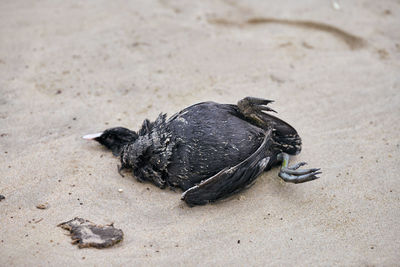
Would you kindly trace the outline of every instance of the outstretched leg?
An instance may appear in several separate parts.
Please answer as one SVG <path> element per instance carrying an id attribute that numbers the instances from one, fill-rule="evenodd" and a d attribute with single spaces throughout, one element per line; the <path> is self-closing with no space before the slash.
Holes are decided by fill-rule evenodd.
<path id="1" fill-rule="evenodd" d="M 241 114 L 245 117 L 246 120 L 255 125 L 265 130 L 269 129 L 273 129 L 273 138 L 276 144 L 280 150 L 286 153 L 294 155 L 300 153 L 301 149 L 301 139 L 296 130 L 292 126 L 280 119 L 265 112 L 277 112 L 267 106 L 267 105 L 273 102 L 272 100 L 250 97 L 246 97 L 238 102 L 237 105 Z"/>
<path id="2" fill-rule="evenodd" d="M 279 177 L 281 177 L 285 182 L 296 183 L 301 183 L 310 181 L 320 178 L 316 175 L 323 173 L 319 172 L 320 168 L 300 169 L 298 168 L 306 164 L 305 162 L 301 162 L 289 167 L 288 165 L 289 159 L 290 156 L 286 153 L 280 153 L 278 156 L 278 160 L 282 162 L 281 169 L 279 173 Z"/>
<path id="3" fill-rule="evenodd" d="M 267 115 L 261 111 L 269 111 L 277 113 L 276 112 L 276 111 L 267 106 L 269 104 L 275 101 L 271 100 L 252 97 L 246 97 L 238 102 L 237 105 L 240 111 L 246 118 L 251 120 L 260 127 L 265 129 L 269 128 L 267 125 L 273 123 L 263 115 Z"/>

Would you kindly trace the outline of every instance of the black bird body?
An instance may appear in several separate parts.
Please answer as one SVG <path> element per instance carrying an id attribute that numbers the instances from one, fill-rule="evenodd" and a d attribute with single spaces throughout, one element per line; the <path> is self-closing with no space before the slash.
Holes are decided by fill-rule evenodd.
<path id="1" fill-rule="evenodd" d="M 250 185 L 261 173 L 282 161 L 282 153 L 297 154 L 301 151 L 301 140 L 295 129 L 285 122 L 273 116 L 262 111 L 274 111 L 265 105 L 273 101 L 254 98 L 245 98 L 236 105 L 205 102 L 193 105 L 177 113 L 166 121 L 166 114 L 160 114 L 156 121 L 152 122 L 145 120 L 138 133 L 122 128 L 114 128 L 107 130 L 96 140 L 110 148 L 121 157 L 122 169 L 132 169 L 135 176 L 141 181 L 149 181 L 161 188 L 167 186 L 178 187 L 185 191 L 182 197 L 189 205 L 197 205 L 215 201 L 237 192 Z M 114 135 L 118 135 L 119 131 L 124 131 L 122 144 L 110 146 L 101 138 L 115 141 Z M 315 169 L 312 174 L 308 180 L 317 179 Z"/>
<path id="2" fill-rule="evenodd" d="M 244 160 L 256 151 L 263 141 L 265 134 L 264 130 L 242 119 L 239 112 L 234 106 L 219 104 L 212 102 L 205 102 L 190 107 L 177 114 L 167 121 L 167 128 L 171 133 L 176 144 L 172 154 L 171 161 L 168 166 L 169 182 L 186 190 L 205 179 L 209 178 L 228 166 L 232 166 L 236 165 Z"/>

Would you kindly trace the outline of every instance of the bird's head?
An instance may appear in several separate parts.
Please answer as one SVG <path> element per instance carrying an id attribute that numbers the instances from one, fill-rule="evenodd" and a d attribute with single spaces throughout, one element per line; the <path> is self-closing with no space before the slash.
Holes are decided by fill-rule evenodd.
<path id="1" fill-rule="evenodd" d="M 115 156 L 119 156 L 121 152 L 123 147 L 127 144 L 134 142 L 138 137 L 137 133 L 126 128 L 120 127 L 114 127 L 116 128 L 111 128 L 99 133 L 93 134 L 89 134 L 82 137 L 85 139 L 90 140 L 94 140 L 98 142 L 106 147 L 112 151 Z"/>

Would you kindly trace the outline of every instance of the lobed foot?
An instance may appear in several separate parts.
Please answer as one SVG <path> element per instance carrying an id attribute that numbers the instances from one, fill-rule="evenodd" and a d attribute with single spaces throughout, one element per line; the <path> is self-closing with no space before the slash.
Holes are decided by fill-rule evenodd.
<path id="1" fill-rule="evenodd" d="M 242 112 L 246 115 L 250 115 L 258 112 L 265 111 L 269 111 L 273 112 L 277 112 L 266 105 L 275 101 L 271 100 L 253 97 L 246 97 L 238 102 L 238 106 Z"/>
<path id="2" fill-rule="evenodd" d="M 302 162 L 301 162 L 289 167 L 282 167 L 279 173 L 279 177 L 280 177 L 286 182 L 297 183 L 301 183 L 311 181 L 319 178 L 317 175 L 322 173 L 319 168 L 302 169 L 298 169 L 302 166 L 306 165 L 308 163 Z"/>

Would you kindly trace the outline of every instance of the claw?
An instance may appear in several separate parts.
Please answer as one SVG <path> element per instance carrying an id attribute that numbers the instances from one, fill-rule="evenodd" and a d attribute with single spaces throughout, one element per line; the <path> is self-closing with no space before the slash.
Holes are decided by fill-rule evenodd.
<path id="1" fill-rule="evenodd" d="M 273 112 L 278 113 L 276 111 L 271 108 L 270 108 L 267 106 L 259 106 L 260 111 L 261 110 L 264 110 Z"/>
<path id="2" fill-rule="evenodd" d="M 243 100 L 245 100 L 249 102 L 249 104 L 255 105 L 253 104 L 260 105 L 268 105 L 270 103 L 274 102 L 274 100 L 270 100 L 261 98 L 251 97 L 247 97 Z"/>
<path id="3" fill-rule="evenodd" d="M 313 176 L 307 177 L 300 179 L 300 178 L 295 181 L 294 183 L 302 183 L 318 179 L 320 177 L 318 177 L 314 175 Z"/>

